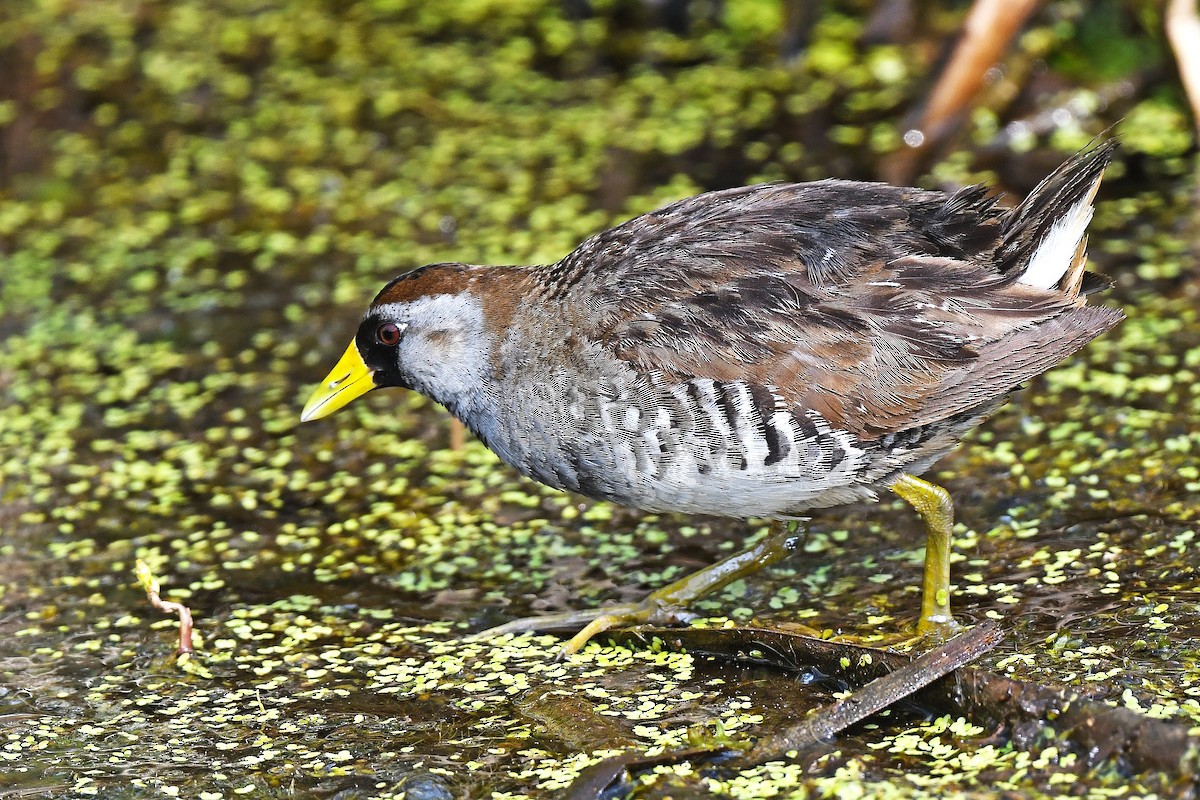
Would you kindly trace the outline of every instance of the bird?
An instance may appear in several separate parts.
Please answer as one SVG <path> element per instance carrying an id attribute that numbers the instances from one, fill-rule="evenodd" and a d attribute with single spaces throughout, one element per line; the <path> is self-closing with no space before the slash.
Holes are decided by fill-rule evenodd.
<path id="1" fill-rule="evenodd" d="M 323 418 L 375 387 L 413 389 L 442 405 L 508 465 L 549 487 L 642 510 L 780 521 L 803 519 L 807 512 L 898 494 L 925 521 L 926 551 L 918 636 L 945 635 L 954 630 L 949 569 L 954 510 L 948 491 L 921 477 L 1023 384 L 1058 364 L 1124 319 L 1121 310 L 1087 302 L 1111 282 L 1087 269 L 1087 226 L 1116 142 L 1100 140 L 1066 160 L 1013 207 L 980 183 L 951 192 L 838 179 L 719 189 L 681 200 L 597 233 L 555 264 L 534 266 L 486 266 L 444 262 L 416 268 L 388 282 L 369 305 L 348 348 L 302 409 L 302 421 Z M 781 559 L 798 547 L 794 528 L 778 525 L 754 546 L 653 592 L 643 601 L 511 621 L 490 633 L 578 627 L 561 652 L 574 653 L 595 635 L 612 627 L 684 620 L 687 606 L 703 595 Z"/>

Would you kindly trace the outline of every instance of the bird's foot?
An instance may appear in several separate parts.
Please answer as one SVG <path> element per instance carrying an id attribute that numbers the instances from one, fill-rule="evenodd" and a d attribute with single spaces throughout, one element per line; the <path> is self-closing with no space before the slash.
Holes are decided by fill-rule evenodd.
<path id="1" fill-rule="evenodd" d="M 579 629 L 577 633 L 560 648 L 558 657 L 563 658 L 579 651 L 592 637 L 612 628 L 640 625 L 673 625 L 685 623 L 698 616 L 661 596 L 661 590 L 651 594 L 640 602 L 604 606 L 599 608 L 522 618 L 471 635 L 469 640 L 475 640 L 525 632 L 566 629 Z"/>
<path id="2" fill-rule="evenodd" d="M 472 639 L 536 630 L 567 629 L 583 626 L 559 651 L 560 658 L 576 653 L 593 637 L 610 628 L 642 624 L 665 625 L 684 623 L 696 617 L 685 609 L 698 599 L 764 567 L 778 562 L 797 548 L 801 537 L 794 531 L 800 521 L 792 521 L 785 525 L 777 525 L 755 545 L 655 591 L 640 602 L 607 606 L 595 609 L 519 619 L 477 634 Z"/>
<path id="3" fill-rule="evenodd" d="M 958 622 L 950 615 L 922 618 L 915 629 L 886 633 L 864 634 L 841 634 L 825 635 L 821 637 L 836 642 L 904 652 L 930 650 L 945 643 L 968 627 Z"/>

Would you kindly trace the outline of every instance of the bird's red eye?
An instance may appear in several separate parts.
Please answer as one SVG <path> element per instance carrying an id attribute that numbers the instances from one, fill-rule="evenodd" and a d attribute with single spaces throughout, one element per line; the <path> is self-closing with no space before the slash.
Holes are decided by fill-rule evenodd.
<path id="1" fill-rule="evenodd" d="M 377 338 L 380 343 L 387 346 L 395 346 L 399 342 L 401 335 L 401 330 L 396 324 L 389 322 L 385 322 L 380 325 L 377 330 Z"/>

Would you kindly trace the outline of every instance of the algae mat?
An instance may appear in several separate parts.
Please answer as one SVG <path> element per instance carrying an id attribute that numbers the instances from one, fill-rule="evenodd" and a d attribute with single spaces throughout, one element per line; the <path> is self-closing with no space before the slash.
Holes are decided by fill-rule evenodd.
<path id="1" fill-rule="evenodd" d="M 543 797 L 559 795 L 584 767 L 623 747 L 679 747 L 695 726 L 737 737 L 769 731 L 831 699 L 830 687 L 753 667 L 598 642 L 560 664 L 550 635 L 467 643 L 465 634 L 518 615 L 633 598 L 762 534 L 761 524 L 644 515 L 551 492 L 517 477 L 474 441 L 454 451 L 444 413 L 410 393 L 377 393 L 322 424 L 297 425 L 299 402 L 344 346 L 362 306 L 382 280 L 425 261 L 550 262 L 608 223 L 701 189 L 759 180 L 873 176 L 879 153 L 892 149 L 955 14 L 906 41 L 863 44 L 866 9 L 837 2 L 812 19 L 802 51 L 780 54 L 780 33 L 792 23 L 770 2 L 693 3 L 683 22 L 637 5 L 520 3 L 110 2 L 10 4 L 0 14 L 0 57 L 10 78 L 0 94 L 0 497 L 0 797 Z M 1050 134 L 1006 127 L 996 99 L 972 116 L 962 140 L 920 180 L 931 186 L 999 176 L 1017 192 L 1120 115 L 1124 153 L 1102 196 L 1091 249 L 1130 320 L 1022 393 L 936 471 L 959 505 L 955 605 L 967 619 L 1002 617 L 1014 632 L 984 663 L 1014 677 L 1063 682 L 1151 715 L 1200 724 L 1196 518 L 1200 508 L 1197 280 L 1191 252 L 1190 124 L 1169 86 L 1134 82 L 1124 107 L 1105 109 L 1097 86 L 1165 63 L 1141 5 L 1108 3 L 1091 15 L 1066 3 L 1041 15 L 1015 48 L 1011 81 L 1025 80 L 1042 63 L 1061 81 L 1033 98 L 1067 114 Z M 779 763 L 734 773 L 692 763 L 662 765 L 636 778 L 636 796 L 969 796 L 1004 790 L 1027 796 L 1169 796 L 1186 791 L 1179 774 L 1129 776 L 1056 747 L 1051 730 L 1024 749 L 1002 734 L 908 708 L 853 729 L 811 768 Z M 917 611 L 920 525 L 899 503 L 829 511 L 815 519 L 801 554 L 703 603 L 704 625 L 796 621 L 851 633 L 903 629 Z M 196 654 L 175 659 L 176 621 L 152 610 L 134 575 L 139 560 L 196 613 Z"/>

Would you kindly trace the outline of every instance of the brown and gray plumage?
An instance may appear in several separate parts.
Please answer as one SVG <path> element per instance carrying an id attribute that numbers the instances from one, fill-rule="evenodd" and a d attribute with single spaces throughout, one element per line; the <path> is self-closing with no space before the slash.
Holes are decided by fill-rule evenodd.
<path id="1" fill-rule="evenodd" d="M 1088 292 L 1104 284 L 1085 272 L 1085 230 L 1112 144 L 1100 145 L 1067 161 L 1014 209 L 1001 209 L 980 185 L 949 193 L 839 180 L 746 187 L 703 194 L 644 215 L 590 238 L 557 264 L 532 268 L 435 264 L 396 278 L 375 297 L 347 353 L 305 408 L 304 419 L 326 415 L 374 386 L 414 388 L 445 406 L 504 460 L 524 474 L 551 486 L 651 511 L 779 518 L 875 496 L 891 487 L 921 508 L 898 484 L 927 469 L 1024 382 L 1054 366 L 1123 319 L 1120 311 L 1086 305 Z"/>

